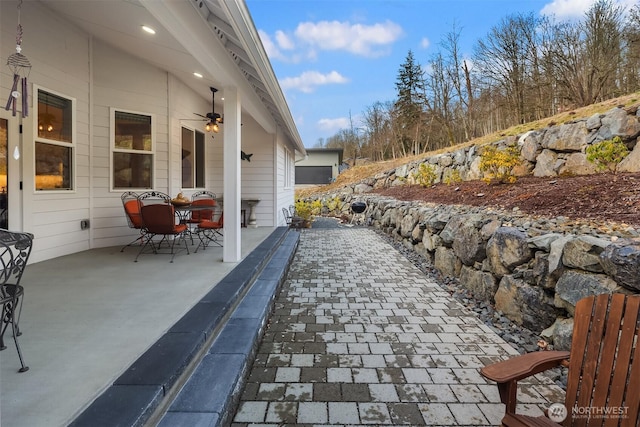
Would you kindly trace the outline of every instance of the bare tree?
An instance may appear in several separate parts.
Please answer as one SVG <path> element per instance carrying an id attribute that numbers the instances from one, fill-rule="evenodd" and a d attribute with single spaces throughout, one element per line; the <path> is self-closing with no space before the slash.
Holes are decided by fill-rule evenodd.
<path id="1" fill-rule="evenodd" d="M 365 133 L 363 152 L 369 157 L 376 161 L 383 160 L 387 158 L 391 142 L 389 129 L 390 125 L 390 121 L 385 107 L 381 102 L 377 102 L 367 108 L 363 115 L 363 122 Z"/>
<path id="2" fill-rule="evenodd" d="M 624 28 L 623 35 L 623 49 L 622 53 L 623 59 L 621 70 L 620 83 L 620 89 L 622 93 L 628 93 L 637 90 L 640 86 L 640 4 L 637 4 L 630 9 Z"/>
<path id="3" fill-rule="evenodd" d="M 616 95 L 617 87 L 616 75 L 621 62 L 622 18 L 624 9 L 610 0 L 597 0 L 586 13 L 584 21 L 575 23 L 565 22 L 556 24 L 553 30 L 553 36 L 545 47 L 545 54 L 550 56 L 548 63 L 553 65 L 553 77 L 571 106 L 585 106 Z"/>
<path id="4" fill-rule="evenodd" d="M 511 112 L 514 123 L 523 123 L 529 120 L 527 98 L 530 85 L 530 66 L 531 56 L 535 53 L 531 42 L 535 40 L 536 20 L 532 13 L 525 15 L 521 14 L 509 16 L 503 19 L 499 25 L 492 28 L 484 40 L 479 40 L 474 51 L 474 63 L 477 67 L 487 88 L 500 91 L 508 102 L 507 113 Z"/>
<path id="5" fill-rule="evenodd" d="M 472 83 L 472 77 L 469 62 L 462 57 L 459 46 L 461 31 L 454 23 L 452 30 L 446 34 L 443 40 L 440 44 L 444 50 L 446 55 L 446 71 L 455 91 L 455 115 L 459 121 L 456 126 L 460 131 L 464 132 L 463 140 L 467 140 L 475 136 L 474 109 L 474 89 Z"/>

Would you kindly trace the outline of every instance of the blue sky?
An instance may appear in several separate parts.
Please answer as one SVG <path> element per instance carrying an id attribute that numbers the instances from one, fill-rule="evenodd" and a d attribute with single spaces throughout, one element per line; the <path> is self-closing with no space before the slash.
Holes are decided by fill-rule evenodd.
<path id="1" fill-rule="evenodd" d="M 484 36 L 506 16 L 516 13 L 553 14 L 559 19 L 575 19 L 583 15 L 594 0 L 245 0 L 285 96 L 305 146 L 309 148 L 315 145 L 319 138 L 328 138 L 343 128 L 348 128 L 350 115 L 356 127 L 360 127 L 360 115 L 377 101 L 385 102 L 395 99 L 395 84 L 398 71 L 411 49 L 418 64 L 425 65 L 439 49 L 439 43 L 454 25 L 460 30 L 460 45 L 464 56 L 471 56 L 474 43 Z M 621 3 L 632 4 L 635 0 L 615 0 Z"/>

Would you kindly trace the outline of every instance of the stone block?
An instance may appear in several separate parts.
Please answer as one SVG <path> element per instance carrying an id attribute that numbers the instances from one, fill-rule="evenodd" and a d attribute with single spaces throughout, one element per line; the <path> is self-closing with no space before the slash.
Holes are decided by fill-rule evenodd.
<path id="1" fill-rule="evenodd" d="M 555 320 L 558 313 L 554 306 L 551 298 L 547 296 L 542 288 L 528 285 L 524 281 L 515 278 L 511 275 L 506 275 L 501 280 L 495 295 L 495 306 L 497 310 L 501 311 L 504 315 L 515 323 L 535 331 L 540 331 L 550 326 Z"/>
<path id="2" fill-rule="evenodd" d="M 601 263 L 604 271 L 620 285 L 636 292 L 640 291 L 640 242 L 627 240 L 620 243 L 615 243 L 608 245 L 600 255 Z"/>
<path id="3" fill-rule="evenodd" d="M 487 243 L 486 250 L 487 257 L 491 264 L 493 273 L 499 277 L 510 273 L 514 268 L 527 262 L 532 258 L 532 253 L 528 245 L 526 235 L 521 231 L 512 227 L 499 227 Z"/>
<path id="4" fill-rule="evenodd" d="M 567 267 L 579 269 L 592 272 L 603 272 L 604 270 L 600 262 L 600 255 L 610 243 L 610 241 L 590 236 L 581 236 L 570 240 L 565 244 L 562 259 L 563 264 Z"/>
<path id="5" fill-rule="evenodd" d="M 460 276 L 459 280 L 461 285 L 472 292 L 475 298 L 483 301 L 492 302 L 495 294 L 498 288 L 498 285 L 495 277 L 490 272 L 483 272 L 467 266 L 463 265 L 460 272 Z"/>
<path id="6" fill-rule="evenodd" d="M 608 293 L 620 292 L 622 288 L 616 284 L 613 280 L 605 275 L 589 273 L 577 270 L 566 270 L 558 280 L 556 284 L 555 305 L 565 309 L 573 316 L 576 302 L 587 296 Z"/>
<path id="7" fill-rule="evenodd" d="M 461 261 L 456 257 L 453 250 L 445 247 L 441 246 L 436 249 L 435 253 L 434 262 L 434 267 L 438 270 L 444 275 L 446 275 L 454 277 L 458 276 L 462 265 Z"/>

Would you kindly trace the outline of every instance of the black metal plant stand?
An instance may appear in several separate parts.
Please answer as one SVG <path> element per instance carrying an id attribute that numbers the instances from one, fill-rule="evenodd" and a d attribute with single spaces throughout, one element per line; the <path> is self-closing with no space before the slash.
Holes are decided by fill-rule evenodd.
<path id="1" fill-rule="evenodd" d="M 0 228 L 0 346 L 0 350 L 7 349 L 3 339 L 10 325 L 21 366 L 18 372 L 25 372 L 29 369 L 24 362 L 18 339 L 21 334 L 19 327 L 19 323 L 22 307 L 24 288 L 19 284 L 32 249 L 33 235 L 29 233 L 12 232 Z"/>

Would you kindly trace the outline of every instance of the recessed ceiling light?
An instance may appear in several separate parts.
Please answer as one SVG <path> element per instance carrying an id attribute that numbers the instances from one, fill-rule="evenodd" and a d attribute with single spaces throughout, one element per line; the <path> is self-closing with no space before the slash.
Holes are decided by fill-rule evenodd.
<path id="1" fill-rule="evenodd" d="M 198 78 L 203 78 L 203 75 L 197 72 L 194 72 L 193 75 Z"/>
<path id="2" fill-rule="evenodd" d="M 156 34 L 156 31 L 152 28 L 148 26 L 144 25 L 142 27 L 143 31 L 144 31 L 150 34 Z"/>

